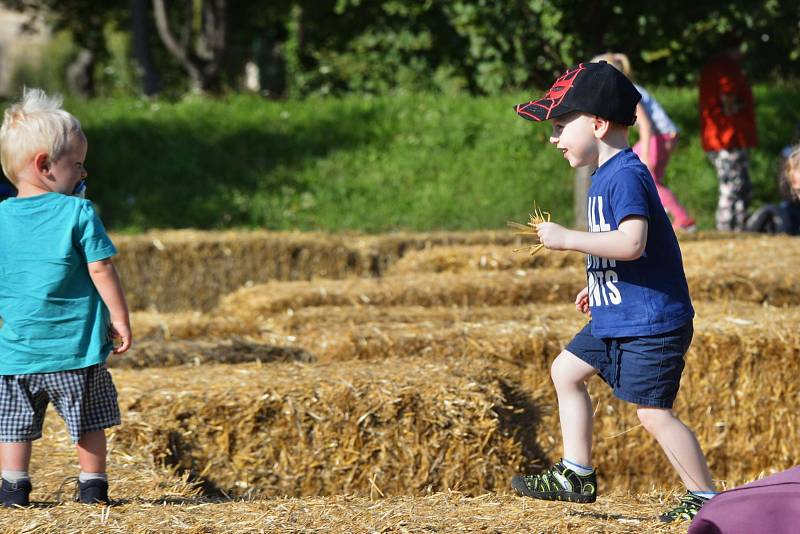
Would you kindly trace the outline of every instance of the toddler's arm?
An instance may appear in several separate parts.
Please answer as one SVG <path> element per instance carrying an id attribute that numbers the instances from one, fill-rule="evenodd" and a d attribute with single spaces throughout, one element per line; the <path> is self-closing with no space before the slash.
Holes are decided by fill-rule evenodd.
<path id="1" fill-rule="evenodd" d="M 112 333 L 121 338 L 121 344 L 112 351 L 117 355 L 128 350 L 132 342 L 132 336 L 128 309 L 119 277 L 111 259 L 109 258 L 87 264 L 90 276 L 101 297 L 109 310 L 111 319 Z"/>
<path id="2" fill-rule="evenodd" d="M 646 217 L 636 216 L 629 216 L 622 220 L 617 230 L 606 232 L 593 233 L 567 229 L 555 223 L 542 223 L 536 226 L 540 241 L 546 248 L 556 250 L 573 250 L 600 257 L 624 261 L 636 260 L 641 256 L 645 249 L 647 239 L 648 223 Z"/>

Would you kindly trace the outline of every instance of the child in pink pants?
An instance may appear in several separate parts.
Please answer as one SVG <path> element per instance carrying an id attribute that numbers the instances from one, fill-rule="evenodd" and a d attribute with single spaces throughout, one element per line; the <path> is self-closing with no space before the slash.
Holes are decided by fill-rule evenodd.
<path id="1" fill-rule="evenodd" d="M 677 144 L 677 132 L 663 133 L 651 130 L 650 135 L 643 134 L 646 128 L 643 123 L 650 119 L 640 110 L 638 121 L 641 139 L 633 146 L 633 150 L 647 167 L 653 176 L 660 199 L 665 209 L 673 218 L 673 227 L 680 230 L 693 231 L 695 223 L 677 197 L 664 183 L 665 170 L 671 153 Z M 644 143 L 647 143 L 648 150 L 644 150 Z M 636 87 L 642 93 L 642 88 Z M 638 107 L 644 107 L 640 103 Z"/>
<path id="2" fill-rule="evenodd" d="M 632 148 L 649 170 L 654 179 L 661 202 L 667 212 L 672 216 L 673 227 L 677 230 L 695 231 L 695 222 L 671 190 L 664 183 L 664 176 L 671 152 L 677 145 L 678 129 L 657 101 L 641 85 L 633 84 L 642 96 L 637 108 L 637 125 L 639 129 L 640 139 Z M 631 78 L 630 60 L 624 54 L 610 53 L 599 56 L 594 60 L 604 60 Z"/>

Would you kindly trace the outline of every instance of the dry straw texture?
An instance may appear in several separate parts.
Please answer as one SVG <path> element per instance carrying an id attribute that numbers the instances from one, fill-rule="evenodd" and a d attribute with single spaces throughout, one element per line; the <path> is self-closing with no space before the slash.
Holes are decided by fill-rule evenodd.
<path id="1" fill-rule="evenodd" d="M 538 462 L 543 455 L 550 459 L 559 456 L 560 440 L 554 394 L 548 376 L 548 364 L 584 321 L 571 305 L 545 307 L 453 308 L 366 307 L 312 308 L 272 317 L 260 343 L 298 349 L 318 362 L 349 362 L 320 368 L 322 376 L 360 375 L 365 388 L 374 377 L 375 364 L 365 363 L 363 369 L 351 359 L 360 358 L 376 362 L 391 382 L 424 391 L 429 385 L 441 394 L 448 386 L 431 379 L 416 383 L 414 376 L 427 373 L 419 369 L 445 369 L 461 359 L 477 369 L 492 368 L 492 378 L 516 393 L 504 401 L 532 405 L 540 420 L 527 439 L 514 444 L 523 455 L 524 446 L 541 453 L 526 457 L 528 462 Z M 743 302 L 697 303 L 696 333 L 675 409 L 696 430 L 716 476 L 730 486 L 756 477 L 761 473 L 790 467 L 798 452 L 795 438 L 800 422 L 796 409 L 800 394 L 790 362 L 800 357 L 800 336 L 796 327 L 800 314 L 796 308 L 777 308 Z M 600 379 L 592 379 L 591 389 L 596 407 L 597 445 L 595 455 L 604 487 L 647 491 L 656 480 L 677 485 L 677 479 L 664 479 L 663 472 L 672 473 L 655 443 L 638 425 L 633 407 L 615 399 Z M 212 389 L 203 377 L 208 373 L 235 399 L 229 412 L 235 412 L 235 406 L 287 382 L 282 370 L 290 370 L 294 386 L 317 398 L 315 367 L 265 366 L 265 373 L 251 389 L 228 386 L 229 374 L 224 380 L 214 378 L 221 373 L 201 367 L 192 372 L 202 399 L 190 397 L 211 411 L 213 404 L 205 395 Z M 192 392 L 194 385 L 158 385 L 151 401 L 155 405 L 175 407 L 172 391 Z M 215 427 L 234 415 L 225 411 L 192 428 Z M 504 482 L 491 488 L 462 481 L 459 488 L 472 494 L 489 489 L 504 489 Z M 234 454 L 206 440 L 205 457 Z M 162 427 L 175 417 L 173 413 L 148 425 Z M 164 414 L 163 410 L 141 410 L 145 421 L 152 414 Z M 525 465 L 511 463 L 504 467 L 506 474 Z M 317 436 L 324 428 L 309 420 Z M 157 371 L 145 380 L 158 384 Z M 297 379 L 298 369 L 304 369 L 306 380 Z M 521 455 L 507 455 L 506 460 L 520 461 Z M 213 403 L 221 403 L 226 394 L 220 393 Z M 361 466 L 367 473 L 374 465 L 366 463 Z M 263 440 L 254 433 L 253 441 Z"/>
<path id="2" fill-rule="evenodd" d="M 58 496 L 64 477 L 77 474 L 74 447 L 70 444 L 62 423 L 50 412 L 44 439 L 37 443 L 32 462 L 34 508 L 0 511 L 0 531 L 5 533 L 46 534 L 82 533 L 159 534 L 170 532 L 195 534 L 220 533 L 292 533 L 327 532 L 336 534 L 386 532 L 435 532 L 444 533 L 486 531 L 502 533 L 531 532 L 553 533 L 582 532 L 625 533 L 657 530 L 664 533 L 685 532 L 685 525 L 665 527 L 657 523 L 656 516 L 675 502 L 676 495 L 656 491 L 637 496 L 618 494 L 601 496 L 596 504 L 589 506 L 537 502 L 504 494 L 485 494 L 473 498 L 458 492 L 445 492 L 419 496 L 377 497 L 347 495 L 307 498 L 276 498 L 260 500 L 233 500 L 203 497 L 196 488 L 170 472 L 159 468 L 138 449 L 126 449 L 112 434 L 109 461 L 112 497 L 116 504 L 111 507 L 81 505 L 69 501 L 74 486 L 67 484 Z"/>
<path id="3" fill-rule="evenodd" d="M 250 501 L 208 502 L 189 499 L 163 503 L 135 503 L 109 508 L 88 509 L 76 504 L 44 509 L 17 510 L 0 517 L 0 526 L 7 533 L 43 534 L 100 533 L 141 534 L 161 534 L 168 532 L 191 534 L 270 533 L 309 534 L 439 533 L 486 532 L 494 533 L 571 534 L 576 532 L 592 534 L 686 533 L 686 524 L 663 525 L 654 518 L 674 503 L 675 495 L 654 492 L 637 496 L 618 494 L 601 497 L 591 506 L 544 502 L 492 494 L 472 498 L 454 491 L 418 497 L 396 497 L 374 500 L 364 497 L 345 496 L 306 498 L 280 498 Z"/>
<path id="4" fill-rule="evenodd" d="M 696 300 L 747 300 L 782 305 L 793 305 L 800 302 L 800 270 L 793 268 L 792 259 L 800 255 L 800 246 L 794 237 L 770 237 L 746 236 L 738 239 L 713 241 L 705 240 L 682 243 L 683 258 L 692 296 Z M 580 254 L 550 252 L 533 256 L 512 253 L 511 247 L 475 245 L 469 246 L 439 247 L 408 253 L 389 270 L 390 274 L 414 277 L 424 273 L 473 273 L 481 271 L 503 271 L 533 274 L 539 280 L 549 281 L 555 286 L 571 288 L 572 270 L 561 273 L 553 269 L 572 268 L 583 264 L 584 256 Z"/>
<path id="5" fill-rule="evenodd" d="M 275 282 L 240 290 L 224 298 L 215 312 L 225 317 L 240 317 L 243 313 L 256 316 L 266 316 L 291 309 L 326 306 L 462 306 L 497 306 L 570 301 L 585 283 L 582 267 L 561 268 L 524 272 L 494 271 L 482 272 L 427 274 L 385 277 L 378 279 L 318 280 L 307 282 Z"/>
<path id="6" fill-rule="evenodd" d="M 522 245 L 523 241 L 511 231 L 404 233 L 371 236 L 287 233 L 258 231 L 248 232 L 202 232 L 185 230 L 181 231 L 152 232 L 136 236 L 113 236 L 120 252 L 115 261 L 127 290 L 131 308 L 135 310 L 157 309 L 161 311 L 211 310 L 221 296 L 244 286 L 276 280 L 305 280 L 313 278 L 339 279 L 354 276 L 382 276 L 390 266 L 410 252 L 443 246 L 486 245 L 508 246 L 509 250 Z M 731 238 L 725 234 L 709 233 L 687 236 L 682 239 L 709 241 Z M 740 234 L 735 239 L 748 239 Z"/>
<path id="7" fill-rule="evenodd" d="M 462 531 L 533 532 L 682 532 L 686 526 L 661 527 L 653 520 L 681 485 L 655 442 L 638 425 L 634 407 L 616 400 L 599 378 L 590 381 L 595 413 L 595 462 L 599 471 L 601 500 L 590 506 L 535 502 L 509 495 L 508 478 L 519 470 L 533 470 L 561 455 L 555 395 L 548 375 L 548 364 L 584 321 L 570 303 L 584 280 L 582 256 L 550 252 L 532 257 L 510 254 L 520 244 L 512 233 L 345 236 L 176 232 L 118 239 L 127 292 L 140 310 L 133 318 L 137 343 L 132 353 L 111 359 L 125 420 L 111 438 L 112 495 L 124 502 L 117 508 L 53 505 L 63 476 L 75 474 L 74 448 L 51 412 L 46 437 L 34 450 L 34 499 L 46 503 L 36 509 L 0 513 L 0 532 L 458 532 Z M 793 265 L 800 253 L 800 239 L 709 234 L 683 239 L 684 260 L 698 315 L 676 411 L 697 433 L 715 477 L 728 487 L 792 466 L 800 455 L 800 390 L 795 363 L 800 359 L 800 276 Z M 222 491 L 250 495 L 305 495 L 310 497 L 228 502 L 208 500 Z M 203 487 L 186 483 L 193 476 Z"/>
<path id="8" fill-rule="evenodd" d="M 280 312 L 310 307 L 336 306 L 495 306 L 571 302 L 579 290 L 585 286 L 585 275 L 581 266 L 524 270 L 464 271 L 458 273 L 422 274 L 384 277 L 379 279 L 318 280 L 303 282 L 274 282 L 242 289 L 222 299 L 216 311 L 223 317 L 239 317 L 249 315 L 265 317 Z M 800 270 L 792 268 L 785 255 L 766 257 L 763 261 L 758 257 L 738 259 L 735 264 L 690 265 L 686 269 L 690 290 L 695 301 L 733 300 L 784 305 L 800 302 Z"/>
<path id="9" fill-rule="evenodd" d="M 533 212 L 529 215 L 529 219 L 526 224 L 522 224 L 512 221 L 508 221 L 508 226 L 517 230 L 516 235 L 526 238 L 523 248 L 515 250 L 514 253 L 524 249 L 527 251 L 529 256 L 533 256 L 544 249 L 544 245 L 541 241 L 538 234 L 538 225 L 546 222 L 550 222 L 551 216 L 549 212 L 542 212 L 534 202 Z"/>
<path id="10" fill-rule="evenodd" d="M 343 495 L 329 497 L 238 500 L 203 497 L 195 486 L 155 464 L 147 451 L 140 447 L 128 448 L 119 437 L 130 431 L 124 428 L 111 432 L 109 459 L 112 498 L 116 501 L 113 507 L 87 506 L 69 502 L 74 485 L 67 484 L 59 491 L 65 477 L 77 474 L 74 446 L 69 441 L 62 423 L 51 410 L 47 419 L 44 439 L 36 443 L 31 469 L 34 485 L 32 509 L 0 510 L 0 531 L 10 533 L 43 534 L 82 533 L 236 533 L 330 532 L 335 534 L 385 532 L 465 532 L 486 531 L 502 533 L 530 532 L 553 533 L 581 532 L 624 533 L 651 531 L 666 532 L 685 532 L 685 525 L 663 526 L 654 518 L 675 502 L 676 495 L 659 491 L 633 496 L 623 493 L 602 496 L 591 506 L 537 502 L 503 493 L 471 496 L 455 491 L 419 495 L 390 497 Z M 120 372 L 116 377 L 123 401 L 142 389 L 134 383 L 141 379 L 136 372 Z M 123 418 L 128 421 L 133 416 L 123 412 Z"/>
<path id="11" fill-rule="evenodd" d="M 150 452 L 156 459 L 173 463 L 231 493 L 271 495 L 324 495 L 355 493 L 372 496 L 413 494 L 461 487 L 473 494 L 505 486 L 516 465 L 536 466 L 539 455 L 522 447 L 521 443 L 534 444 L 535 414 L 527 403 L 511 404 L 523 396 L 495 369 L 463 360 L 435 361 L 407 358 L 376 363 L 340 363 L 334 366 L 289 364 L 258 365 L 158 371 L 119 372 L 118 379 L 127 400 L 127 423 L 116 436 L 129 447 Z"/>
<path id="12" fill-rule="evenodd" d="M 443 245 L 508 244 L 520 242 L 511 232 L 446 232 L 422 234 L 392 234 L 377 236 L 262 232 L 202 232 L 186 231 L 152 232 L 136 236 L 113 236 L 120 252 L 116 262 L 129 295 L 129 305 L 136 310 L 155 308 L 162 311 L 193 310 L 211 310 L 220 296 L 243 286 L 275 280 L 305 280 L 313 278 L 337 279 L 352 276 L 380 276 L 388 266 L 409 251 Z"/>

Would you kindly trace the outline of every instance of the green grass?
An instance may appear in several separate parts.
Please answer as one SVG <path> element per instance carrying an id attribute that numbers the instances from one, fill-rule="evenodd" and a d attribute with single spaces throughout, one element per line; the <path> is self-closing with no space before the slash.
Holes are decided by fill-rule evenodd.
<path id="1" fill-rule="evenodd" d="M 118 231 L 137 231 L 153 228 L 206 228 L 257 227 L 280 229 L 383 232 L 393 230 L 470 229 L 503 227 L 508 219 L 523 220 L 535 201 L 561 223 L 572 223 L 572 171 L 558 152 L 548 145 L 549 125 L 530 123 L 516 117 L 511 106 L 532 96 L 524 93 L 485 98 L 420 95 L 372 98 L 355 97 L 276 102 L 242 94 L 219 100 L 191 98 L 176 103 L 118 99 L 68 103 L 69 109 L 81 119 L 89 139 L 89 195 L 99 206 L 107 226 Z M 712 227 L 716 198 L 716 179 L 699 146 L 695 91 L 690 89 L 655 89 L 654 93 L 684 132 L 668 172 L 667 181 L 704 227 Z M 786 85 L 761 86 L 756 89 L 761 145 L 753 154 L 751 165 L 757 203 L 770 202 L 777 196 L 775 181 L 777 153 L 790 140 L 797 117 L 798 87 Z"/>

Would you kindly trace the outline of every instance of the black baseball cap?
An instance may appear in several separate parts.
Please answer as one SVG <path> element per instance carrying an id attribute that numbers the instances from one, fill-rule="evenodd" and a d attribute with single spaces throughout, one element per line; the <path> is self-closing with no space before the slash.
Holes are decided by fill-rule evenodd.
<path id="1" fill-rule="evenodd" d="M 636 122 L 636 106 L 642 97 L 632 83 L 622 72 L 604 61 L 596 62 L 582 63 L 567 70 L 552 86 L 542 98 L 523 104 L 516 105 L 515 110 L 522 118 L 534 121 L 546 121 L 576 111 L 596 115 L 616 123 L 631 126 Z"/>

